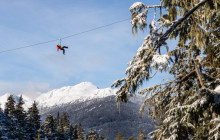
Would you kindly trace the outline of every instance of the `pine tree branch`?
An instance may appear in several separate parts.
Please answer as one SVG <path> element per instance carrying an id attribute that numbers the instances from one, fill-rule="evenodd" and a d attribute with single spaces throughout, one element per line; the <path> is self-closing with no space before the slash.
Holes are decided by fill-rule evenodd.
<path id="1" fill-rule="evenodd" d="M 159 43 L 168 39 L 170 35 L 176 28 L 179 24 L 180 24 L 186 19 L 195 11 L 201 6 L 207 2 L 208 1 L 210 0 L 203 0 L 190 10 L 181 18 L 177 21 L 171 26 L 169 28 L 158 40 L 158 44 L 159 44 L 156 48 L 156 49 L 160 47 L 160 44 Z"/>
<path id="2" fill-rule="evenodd" d="M 185 80 L 189 78 L 187 77 L 189 77 L 197 71 L 194 70 L 192 71 L 188 74 L 180 79 L 181 80 L 177 82 L 180 82 L 185 81 Z"/>

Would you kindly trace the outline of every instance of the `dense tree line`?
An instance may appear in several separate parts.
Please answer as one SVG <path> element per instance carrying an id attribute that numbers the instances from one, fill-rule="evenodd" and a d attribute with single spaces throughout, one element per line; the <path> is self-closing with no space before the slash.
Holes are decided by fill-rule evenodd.
<path id="1" fill-rule="evenodd" d="M 38 130 L 40 129 L 40 117 L 38 109 L 36 103 L 34 102 L 27 112 L 24 109 L 22 105 L 24 104 L 22 96 L 20 96 L 17 105 L 14 99 L 13 95 L 10 95 L 7 100 L 6 105 L 5 103 L 5 108 L 4 113 L 2 109 L 0 111 L 0 133 L 1 139 L 28 139 L 37 138 L 38 134 Z"/>
<path id="2" fill-rule="evenodd" d="M 100 134 L 100 135 L 94 130 L 90 130 L 87 135 L 85 133 L 81 124 L 82 123 L 74 124 L 76 125 L 71 124 L 69 120 L 69 116 L 67 112 L 63 112 L 61 116 L 59 112 L 58 112 L 56 117 L 54 117 L 50 114 L 48 114 L 44 122 L 41 122 L 38 108 L 36 102 L 34 102 L 30 108 L 26 111 L 24 110 L 23 106 L 24 102 L 22 96 L 20 96 L 20 97 L 17 103 L 16 103 L 14 98 L 13 95 L 10 95 L 7 100 L 4 111 L 0 108 L 0 139 L 16 139 L 20 140 L 25 139 L 43 139 L 54 140 L 52 139 L 64 140 L 68 139 L 75 140 L 104 140 L 104 136 Z"/>
<path id="3" fill-rule="evenodd" d="M 57 115 L 55 117 L 51 114 L 47 114 L 45 121 L 42 122 L 40 119 L 39 110 L 38 110 L 36 102 L 33 103 L 29 109 L 26 112 L 23 107 L 24 103 L 22 96 L 20 96 L 18 102 L 16 103 L 13 95 L 10 95 L 7 100 L 4 111 L 0 108 L 0 139 L 16 139 L 20 140 L 27 139 L 38 139 L 45 140 L 43 139 L 54 140 L 54 139 L 61 140 L 108 140 L 103 135 L 92 129 L 86 134 L 80 122 L 74 125 L 69 121 L 69 116 L 67 112 L 62 112 L 64 113 L 57 112 Z M 139 137 L 136 138 L 136 140 L 145 140 L 146 138 L 145 134 L 141 130 L 139 133 Z M 114 138 L 117 140 L 121 140 L 125 139 L 122 133 L 118 133 L 118 135 Z M 130 140 L 134 139 L 133 137 L 129 137 Z"/>

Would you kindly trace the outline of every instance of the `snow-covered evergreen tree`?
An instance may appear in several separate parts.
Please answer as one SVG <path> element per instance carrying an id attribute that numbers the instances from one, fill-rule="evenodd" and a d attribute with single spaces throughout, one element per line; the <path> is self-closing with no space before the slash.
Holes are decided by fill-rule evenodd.
<path id="1" fill-rule="evenodd" d="M 56 128 L 59 126 L 60 122 L 60 116 L 58 111 L 57 114 L 57 115 L 55 119 L 54 118 Z"/>
<path id="2" fill-rule="evenodd" d="M 5 108 L 4 112 L 10 117 L 14 117 L 15 111 L 15 100 L 12 94 L 7 98 L 7 102 L 5 104 Z"/>
<path id="3" fill-rule="evenodd" d="M 73 136 L 71 137 L 75 140 L 79 139 L 78 138 L 78 125 L 76 123 L 74 126 L 73 132 Z"/>
<path id="4" fill-rule="evenodd" d="M 99 134 L 98 140 L 104 140 L 104 135 L 103 134 Z"/>
<path id="5" fill-rule="evenodd" d="M 48 114 L 46 118 L 44 123 L 42 124 L 42 128 L 44 131 L 48 139 L 55 139 L 57 136 L 57 134 L 54 121 L 53 116 L 50 114 Z"/>
<path id="6" fill-rule="evenodd" d="M 88 131 L 87 137 L 86 140 L 96 140 L 98 135 L 96 131 L 91 129 L 92 130 Z"/>
<path id="7" fill-rule="evenodd" d="M 26 127 L 27 131 L 28 135 L 27 133 L 28 138 L 33 139 L 33 138 L 37 138 L 38 134 L 38 130 L 40 129 L 40 119 L 39 110 L 38 110 L 36 102 L 34 100 L 34 102 L 30 108 L 28 109 L 27 116 L 27 122 Z"/>
<path id="8" fill-rule="evenodd" d="M 69 116 L 67 112 L 63 112 L 62 117 L 61 115 L 62 124 L 63 122 L 63 127 L 65 135 L 69 135 L 68 134 L 70 130 L 70 125 Z"/>
<path id="9" fill-rule="evenodd" d="M 123 101 L 127 102 L 129 96 L 132 96 L 145 81 L 149 81 L 158 71 L 162 72 L 166 72 L 173 76 L 173 79 L 157 85 L 139 91 L 140 94 L 145 94 L 146 99 L 139 111 L 142 113 L 147 104 L 149 114 L 153 119 L 157 128 L 155 131 L 150 134 L 154 139 L 220 139 L 220 135 L 219 131 L 220 127 L 219 123 L 220 111 L 220 94 L 219 90 L 220 86 L 220 38 L 219 34 L 220 28 L 220 14 L 219 10 L 220 2 L 217 0 L 189 0 L 185 1 L 177 0 L 161 0 L 159 5 L 148 6 L 141 2 L 134 3 L 130 8 L 132 15 L 131 21 L 133 33 L 137 32 L 138 28 L 144 31 L 147 26 L 146 18 L 149 9 L 154 7 L 155 11 L 153 21 L 149 24 L 150 34 L 146 36 L 143 43 L 134 57 L 126 71 L 127 77 L 117 81 L 111 86 L 116 87 L 120 87 L 117 93 L 117 102 Z M 178 43 L 175 48 L 170 46 L 166 42 L 168 38 L 173 39 L 178 39 Z M 162 14 L 163 7 L 168 13 Z M 167 51 L 164 52 L 164 47 Z"/>
<path id="10" fill-rule="evenodd" d="M 77 133 L 78 137 L 77 140 L 84 140 L 85 139 L 84 136 L 84 131 L 80 122 L 78 126 Z"/>
<path id="11" fill-rule="evenodd" d="M 1 108 L 0 110 L 0 139 L 4 140 L 8 140 L 10 137 L 11 130 L 10 129 L 11 120 L 2 110 Z"/>
<path id="12" fill-rule="evenodd" d="M 17 122 L 17 118 L 15 116 L 15 100 L 13 95 L 12 94 L 7 98 L 7 102 L 5 104 L 5 108 L 4 112 L 6 116 L 7 120 L 6 126 L 8 127 L 7 129 L 8 131 L 8 135 L 9 133 L 8 137 L 12 139 L 14 139 L 18 136 L 17 133 L 18 135 L 17 130 L 18 127 Z"/>
<path id="13" fill-rule="evenodd" d="M 15 107 L 15 117 L 17 121 L 16 121 L 17 123 L 16 128 L 17 136 L 19 139 L 23 139 L 25 137 L 26 127 L 25 129 L 26 123 L 26 112 L 24 110 L 23 106 L 24 102 L 22 96 L 22 94 L 19 98 L 18 102 Z"/>

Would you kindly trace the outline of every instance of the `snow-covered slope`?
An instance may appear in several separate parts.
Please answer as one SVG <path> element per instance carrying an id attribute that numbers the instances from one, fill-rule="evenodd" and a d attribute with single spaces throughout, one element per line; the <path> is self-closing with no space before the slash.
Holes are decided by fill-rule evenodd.
<path id="1" fill-rule="evenodd" d="M 39 95 L 36 99 L 31 99 L 23 95 L 22 96 L 23 98 L 25 103 L 24 108 L 26 109 L 30 107 L 34 100 L 37 102 L 40 107 L 48 107 L 57 106 L 68 103 L 76 101 L 83 101 L 96 98 L 103 98 L 108 96 L 115 95 L 116 91 L 115 89 L 108 88 L 102 89 L 98 89 L 97 86 L 96 86 L 90 82 L 83 82 L 74 86 L 69 86 L 63 87 L 59 89 L 55 89 L 46 93 L 43 93 Z M 0 96 L 0 100 L 1 108 L 4 109 L 4 107 L 8 97 L 9 97 L 10 93 L 7 93 L 2 96 Z M 15 100 L 17 101 L 19 97 L 19 94 L 18 96 L 14 95 Z"/>
<path id="2" fill-rule="evenodd" d="M 38 97 L 37 96 L 36 101 L 40 106 L 47 107 L 58 106 L 64 104 L 76 101 L 84 101 L 90 99 L 97 98 L 101 98 L 106 97 L 111 95 L 115 95 L 116 90 L 114 90 L 110 88 L 102 89 L 98 89 L 97 86 L 96 86 L 90 82 L 83 82 L 74 86 L 69 86 L 63 87 L 59 89 L 55 89 L 46 93 L 42 94 Z"/>

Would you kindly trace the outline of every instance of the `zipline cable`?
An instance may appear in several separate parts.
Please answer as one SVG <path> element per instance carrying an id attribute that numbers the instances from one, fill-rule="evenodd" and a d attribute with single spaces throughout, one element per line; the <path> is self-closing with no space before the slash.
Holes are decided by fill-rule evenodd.
<path id="1" fill-rule="evenodd" d="M 132 19 L 130 18 L 128 19 L 126 19 L 118 21 L 108 24 L 94 28 L 84 31 L 71 35 L 67 36 L 57 39 L 47 41 L 34 44 L 25 46 L 12 49 L 11 49 L 0 51 L 0 53 L 3 53 L 17 50 L 31 47 L 39 45 L 46 44 L 52 42 L 58 41 L 68 38 L 82 34 L 93 31 L 99 29 L 110 26 L 116 24 L 126 21 Z"/>
<path id="2" fill-rule="evenodd" d="M 46 44 L 51 42 L 60 41 L 63 39 L 64 39 L 76 36 L 82 34 L 93 31 L 99 29 L 110 26 L 116 24 L 129 20 L 131 20 L 131 18 L 127 18 L 129 19 L 126 19 L 118 21 L 108 24 L 94 28 L 84 31 L 71 35 L 67 36 L 57 39 L 47 41 L 34 44 L 25 46 L 12 49 L 11 49 L 0 51 L 0 54 L 3 53 L 17 50 L 31 47 L 39 45 Z M 153 12 L 149 12 L 147 13 L 151 13 Z"/>

